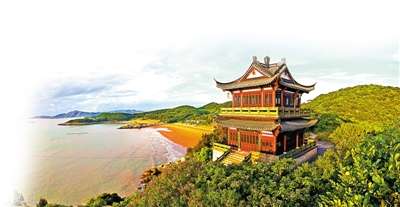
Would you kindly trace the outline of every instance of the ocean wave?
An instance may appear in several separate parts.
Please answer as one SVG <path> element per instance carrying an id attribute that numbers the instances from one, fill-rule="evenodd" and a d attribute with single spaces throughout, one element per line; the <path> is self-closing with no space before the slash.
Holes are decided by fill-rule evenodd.
<path id="1" fill-rule="evenodd" d="M 159 157 L 156 160 L 157 164 L 161 164 L 167 162 L 173 162 L 178 160 L 185 156 L 187 149 L 173 142 L 161 135 L 158 131 L 158 129 L 147 128 L 143 130 L 147 130 L 152 141 L 152 144 L 153 156 L 157 156 L 160 155 L 160 151 L 164 151 L 164 153 L 166 160 L 160 160 Z"/>

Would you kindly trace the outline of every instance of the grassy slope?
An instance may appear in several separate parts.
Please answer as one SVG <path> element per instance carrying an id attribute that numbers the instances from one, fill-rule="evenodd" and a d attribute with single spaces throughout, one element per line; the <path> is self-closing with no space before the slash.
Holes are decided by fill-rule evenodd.
<path id="1" fill-rule="evenodd" d="M 341 89 L 340 90 L 320 95 L 310 102 L 303 105 L 303 108 L 310 109 L 318 114 L 336 114 L 341 119 L 347 122 L 353 122 L 357 123 L 362 122 L 367 122 L 371 124 L 376 124 L 380 125 L 389 121 L 389 122 L 394 120 L 400 116 L 400 88 L 394 87 L 374 85 L 362 85 L 358 86 Z"/>

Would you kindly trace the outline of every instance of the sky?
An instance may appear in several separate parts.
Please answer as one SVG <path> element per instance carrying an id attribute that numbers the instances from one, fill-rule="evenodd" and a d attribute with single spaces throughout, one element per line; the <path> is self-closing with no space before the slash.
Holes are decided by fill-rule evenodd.
<path id="1" fill-rule="evenodd" d="M 251 63 L 253 55 L 260 60 L 269 55 L 274 63 L 285 57 L 290 71 L 296 80 L 304 85 L 317 83 L 315 90 L 303 96 L 303 100 L 309 100 L 320 94 L 350 86 L 370 83 L 400 87 L 399 61 L 400 57 L 399 35 L 395 2 L 390 1 L 377 3 L 361 1 L 344 2 L 338 1 L 330 2 L 309 1 L 305 3 L 282 1 L 277 2 L 251 1 L 240 4 L 229 1 L 190 1 L 148 1 L 144 2 L 120 1 L 115 2 L 103 1 L 27 1 L 22 4 L 11 2 L 3 2 L 0 8 L 0 18 L 13 21 L 1 21 L 1 25 L 7 32 L 2 34 L 1 45 L 2 68 L 12 72 L 11 76 L 18 81 L 21 92 L 28 97 L 30 110 L 33 115 L 53 115 L 73 110 L 94 111 L 108 111 L 118 109 L 150 110 L 176 106 L 185 104 L 199 106 L 213 101 L 222 102 L 227 100 L 227 94 L 216 88 L 213 79 L 226 82 L 241 76 Z"/>

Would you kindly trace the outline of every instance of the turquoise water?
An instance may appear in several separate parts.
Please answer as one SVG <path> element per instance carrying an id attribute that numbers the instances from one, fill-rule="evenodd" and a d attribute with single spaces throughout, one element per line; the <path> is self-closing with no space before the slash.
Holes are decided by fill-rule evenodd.
<path id="1" fill-rule="evenodd" d="M 78 204 L 86 202 L 90 198 L 104 192 L 116 192 L 123 195 L 128 195 L 136 190 L 140 175 L 147 168 L 179 159 L 185 154 L 186 149 L 168 140 L 158 133 L 157 129 L 150 128 L 140 129 L 127 129 L 123 130 L 117 129 L 120 125 L 116 124 L 77 126 L 58 126 L 57 124 L 67 121 L 64 119 L 48 120 L 44 119 L 31 119 L 28 125 L 32 142 L 31 155 L 31 165 L 25 174 L 26 180 L 20 190 L 29 203 L 35 203 L 41 196 L 52 202 L 57 202 L 67 204 Z"/>

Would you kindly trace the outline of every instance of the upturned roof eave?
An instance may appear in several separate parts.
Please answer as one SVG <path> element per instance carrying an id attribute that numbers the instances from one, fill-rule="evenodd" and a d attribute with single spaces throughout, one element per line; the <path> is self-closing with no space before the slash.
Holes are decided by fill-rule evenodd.
<path id="1" fill-rule="evenodd" d="M 288 83 L 281 80 L 280 82 L 279 80 L 279 84 L 283 86 L 297 90 L 300 90 L 305 92 L 308 93 L 314 90 L 315 89 L 315 85 L 316 83 L 312 84 L 314 85 L 307 86 L 299 84 L 295 81 L 293 82 L 295 83 Z"/>
<path id="2" fill-rule="evenodd" d="M 273 82 L 276 78 L 265 78 L 264 81 L 257 80 L 259 81 L 259 82 L 251 80 L 240 82 L 236 82 L 228 84 L 224 84 L 218 83 L 216 80 L 217 86 L 217 87 L 225 91 L 228 90 L 232 90 L 246 88 L 258 87 L 262 86 L 267 85 Z M 255 82 L 256 83 L 251 83 L 251 82 Z"/>
<path id="3" fill-rule="evenodd" d="M 313 126 L 319 121 L 316 119 L 306 120 L 302 119 L 304 120 L 286 121 L 284 121 L 280 123 L 282 133 L 283 132 L 294 131 L 296 130 L 308 128 Z"/>

